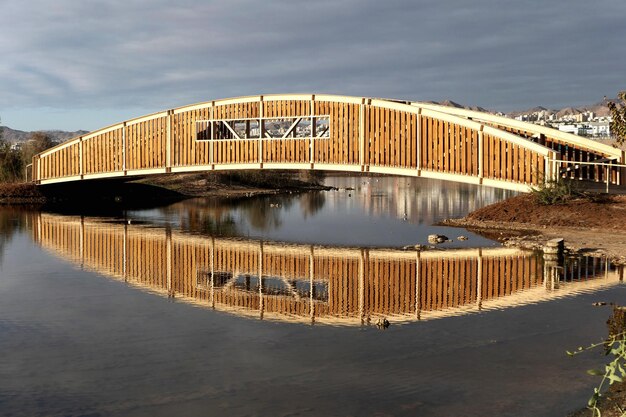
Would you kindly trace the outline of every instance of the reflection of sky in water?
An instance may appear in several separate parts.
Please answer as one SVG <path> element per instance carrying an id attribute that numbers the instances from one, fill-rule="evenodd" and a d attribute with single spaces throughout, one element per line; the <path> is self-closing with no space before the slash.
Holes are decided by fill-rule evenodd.
<path id="1" fill-rule="evenodd" d="M 565 350 L 605 337 L 609 307 L 593 307 L 593 302 L 624 300 L 626 289 L 622 282 L 603 287 L 603 278 L 587 281 L 574 276 L 581 269 L 577 263 L 561 271 L 571 281 L 552 289 L 540 282 L 530 290 L 541 299 L 585 286 L 585 291 L 541 302 L 510 307 L 512 297 L 504 295 L 501 303 L 474 314 L 452 315 L 378 330 L 374 325 L 352 327 L 296 324 L 247 318 L 194 305 L 165 291 L 155 296 L 151 286 L 132 282 L 137 270 L 145 271 L 145 283 L 166 288 L 168 275 L 153 266 L 169 262 L 164 250 L 172 250 L 171 281 L 186 280 L 179 259 L 187 259 L 192 285 L 175 287 L 194 293 L 197 280 L 197 263 L 213 240 L 154 228 L 121 224 L 103 225 L 101 242 L 89 231 L 81 241 L 67 230 L 80 230 L 81 219 L 58 216 L 59 223 L 40 227 L 52 241 L 85 252 L 73 262 L 51 245 L 36 242 L 37 222 L 0 207 L 0 315 L 0 414 L 5 415 L 244 416 L 298 415 L 303 416 L 456 416 L 527 415 L 550 417 L 581 408 L 597 381 L 585 376 L 584 370 L 600 366 L 603 355 L 582 355 L 573 360 L 565 355 Z M 371 212 L 389 222 L 403 223 L 393 210 L 386 215 L 379 211 L 391 206 L 388 198 L 379 198 L 377 208 L 363 206 L 364 202 L 343 192 L 327 193 L 324 208 L 314 213 L 309 209 L 320 204 L 301 205 L 302 197 L 288 208 L 268 208 L 273 199 L 256 199 L 264 204 L 215 205 L 205 201 L 186 202 L 165 209 L 129 213 L 132 220 L 143 218 L 196 231 L 210 225 L 226 230 L 216 219 L 241 215 L 270 230 L 280 230 L 298 219 L 312 222 L 336 212 L 346 222 L 352 221 L 351 212 Z M 344 311 L 358 311 L 359 284 L 336 272 L 333 280 L 315 281 L 316 297 L 345 305 Z M 290 295 L 282 276 L 273 272 L 267 278 L 273 289 L 264 292 L 276 298 Z M 77 263 L 99 258 L 104 269 L 131 267 L 126 277 L 115 277 L 89 265 Z M 370 302 L 402 301 L 385 285 L 378 285 L 379 297 L 371 297 Z M 132 258 L 139 253 L 151 254 L 149 260 L 128 264 L 116 258 L 124 246 Z M 255 288 L 255 278 L 236 280 L 234 288 Z M 298 297 L 309 296 L 307 282 L 293 284 Z M 435 275 L 423 275 L 433 281 L 442 294 L 450 294 Z M 270 213 L 281 213 L 279 228 L 266 221 Z M 412 226 L 419 225 L 419 210 L 413 209 L 408 217 Z M 181 244 L 192 245 L 194 240 L 203 250 L 174 250 Z M 109 239 L 113 230 L 129 233 L 127 239 Z M 500 294 L 491 275 L 493 284 L 481 287 L 488 293 Z M 511 280 L 496 280 L 510 289 Z M 401 283 L 391 269 L 388 276 Z M 92 232 L 88 220 L 81 224 Z M 435 217 L 443 211 L 429 210 Z"/>
<path id="2" fill-rule="evenodd" d="M 512 195 L 511 192 L 473 185 L 452 183 L 435 180 L 394 177 L 329 177 L 325 183 L 339 188 L 338 191 L 259 197 L 236 202 L 207 202 L 201 199 L 185 201 L 165 209 L 128 213 L 131 218 L 141 217 L 150 221 L 171 223 L 182 228 L 205 234 L 237 236 L 291 242 L 356 246 L 401 246 L 415 244 L 426 244 L 428 235 L 433 233 L 444 234 L 454 241 L 439 246 L 446 247 L 463 247 L 492 246 L 494 242 L 462 229 L 433 225 L 443 219 L 461 217 L 474 210 Z M 460 241 L 456 238 L 461 235 L 469 236 L 469 241 Z"/>

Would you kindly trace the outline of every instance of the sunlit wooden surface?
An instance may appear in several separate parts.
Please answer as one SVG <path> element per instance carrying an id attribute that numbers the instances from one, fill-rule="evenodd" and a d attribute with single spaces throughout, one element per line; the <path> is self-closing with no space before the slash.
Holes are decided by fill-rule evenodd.
<path id="1" fill-rule="evenodd" d="M 379 173 L 434 178 L 526 191 L 532 186 L 559 175 L 565 165 L 553 161 L 561 160 L 590 162 L 609 161 L 624 163 L 624 152 L 596 142 L 547 128 L 477 112 L 468 112 L 426 103 L 326 95 L 267 95 L 213 101 L 174 109 L 127 121 L 80 136 L 35 156 L 33 160 L 32 179 L 38 184 L 179 172 L 239 169 L 305 169 Z M 608 171 L 596 166 L 571 166 L 571 178 L 590 180 L 622 183 L 623 168 L 612 167 Z M 292 125 L 276 136 L 269 133 L 277 120 Z"/>

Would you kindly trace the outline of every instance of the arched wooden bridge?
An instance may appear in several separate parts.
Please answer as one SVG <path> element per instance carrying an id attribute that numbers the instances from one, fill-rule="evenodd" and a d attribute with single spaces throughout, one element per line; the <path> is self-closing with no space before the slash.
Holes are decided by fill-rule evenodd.
<path id="1" fill-rule="evenodd" d="M 31 220 L 33 239 L 44 248 L 79 265 L 145 290 L 198 305 L 245 316 L 291 321 L 357 325 L 385 316 L 395 323 L 460 315 L 480 310 L 508 308 L 605 288 L 623 283 L 624 268 L 615 268 L 602 259 L 584 258 L 562 267 L 532 252 L 511 248 L 467 249 L 425 252 L 288 245 L 247 240 L 207 237 L 170 230 L 152 225 L 116 224 L 96 218 L 73 217 L 34 212 Z"/>
<path id="2" fill-rule="evenodd" d="M 327 95 L 268 95 L 219 100 L 169 110 L 116 124 L 70 140 L 35 156 L 32 167 L 32 180 L 38 184 L 197 171 L 247 169 L 306 169 L 377 173 L 445 179 L 524 191 L 545 181 L 560 176 L 620 184 L 625 173 L 623 166 L 598 164 L 623 164 L 626 158 L 623 151 L 571 134 L 498 116 L 425 103 Z"/>

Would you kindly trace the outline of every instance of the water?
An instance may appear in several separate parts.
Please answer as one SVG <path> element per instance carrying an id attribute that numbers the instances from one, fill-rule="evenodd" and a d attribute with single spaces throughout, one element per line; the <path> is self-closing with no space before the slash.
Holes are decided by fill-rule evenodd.
<path id="1" fill-rule="evenodd" d="M 326 180 L 327 184 L 340 189 L 335 191 L 294 195 L 280 195 L 230 202 L 212 202 L 205 199 L 189 200 L 173 205 L 168 208 L 126 213 L 128 220 L 164 225 L 196 233 L 223 236 L 235 236 L 276 241 L 363 247 L 394 247 L 427 243 L 427 235 L 435 233 L 447 235 L 452 241 L 441 245 L 441 247 L 463 247 L 494 246 L 495 242 L 461 229 L 434 225 L 444 219 L 460 217 L 478 208 L 513 195 L 512 192 L 463 184 L 446 183 L 434 180 L 386 177 L 331 177 Z M 470 239 L 463 241 L 456 239 L 461 233 Z"/>
<path id="2" fill-rule="evenodd" d="M 322 237 L 311 238 L 290 229 L 296 220 L 242 227 L 249 217 L 237 203 L 221 206 L 196 200 L 160 209 L 123 213 L 116 217 L 78 216 L 8 210 L 0 210 L 0 415 L 241 416 L 301 415 L 306 416 L 440 416 L 461 415 L 560 416 L 583 405 L 595 380 L 584 372 L 605 360 L 602 355 L 568 358 L 564 351 L 605 336 L 608 307 L 593 307 L 593 301 L 624 301 L 623 272 L 601 258 L 569 259 L 564 269 L 543 260 L 540 254 L 498 247 L 478 249 L 464 247 L 426 253 L 378 248 L 377 227 L 365 246 L 357 245 L 347 237 L 331 244 Z M 302 200 L 292 196 L 290 209 L 280 201 L 279 218 L 300 217 L 319 225 L 331 220 L 332 207 L 351 205 L 351 213 L 370 213 L 375 222 L 414 227 L 420 237 L 430 222 L 468 210 L 455 202 L 453 188 L 448 188 L 449 198 L 437 198 L 433 191 L 432 201 L 449 201 L 446 211 L 436 202 L 434 213 L 419 206 L 420 199 L 409 193 L 405 201 L 390 192 L 380 199 L 380 209 L 369 209 L 357 190 L 327 193 L 325 205 L 313 214 L 302 215 Z M 390 201 L 411 202 L 415 208 L 407 221 Z M 220 216 L 232 216 L 236 228 L 214 228 Z M 482 196 L 478 206 L 491 199 L 469 185 L 469 195 Z M 375 323 L 384 316 L 392 325 L 380 330 Z M 407 242 L 403 236 L 390 244 L 396 248 Z M 272 236 L 289 244 L 271 242 Z"/>

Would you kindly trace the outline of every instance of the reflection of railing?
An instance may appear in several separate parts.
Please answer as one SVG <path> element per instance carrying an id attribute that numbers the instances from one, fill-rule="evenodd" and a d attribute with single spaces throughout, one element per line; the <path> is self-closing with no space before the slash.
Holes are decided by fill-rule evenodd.
<path id="1" fill-rule="evenodd" d="M 166 230 L 125 224 L 109 224 L 89 219 L 37 214 L 34 223 L 33 238 L 43 246 L 89 269 L 118 278 L 151 291 L 222 310 L 234 311 L 239 314 L 278 319 L 357 324 L 382 316 L 398 321 L 432 318 L 480 309 L 507 307 L 535 302 L 568 294 L 566 287 L 578 291 L 618 282 L 608 264 L 577 273 L 578 282 L 566 283 L 557 291 L 553 281 L 565 278 L 547 270 L 542 258 L 534 253 L 510 248 L 442 251 L 422 253 L 392 250 L 325 248 L 302 245 L 283 245 L 192 236 Z"/>

